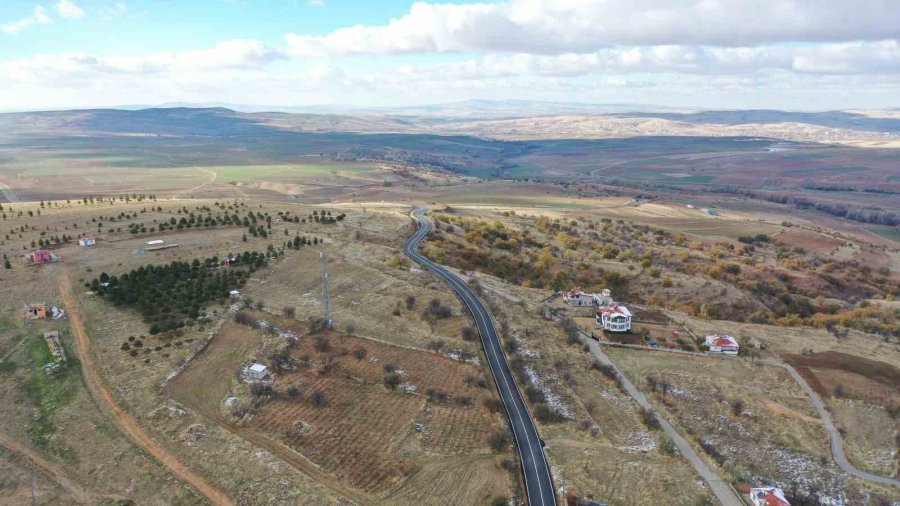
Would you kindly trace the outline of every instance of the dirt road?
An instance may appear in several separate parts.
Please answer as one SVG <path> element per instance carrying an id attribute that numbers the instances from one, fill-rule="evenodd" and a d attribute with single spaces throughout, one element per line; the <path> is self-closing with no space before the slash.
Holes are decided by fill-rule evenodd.
<path id="1" fill-rule="evenodd" d="M 225 494 L 208 483 L 201 477 L 189 469 L 163 447 L 151 438 L 124 409 L 117 404 L 111 392 L 101 378 L 96 360 L 90 350 L 90 341 L 85 328 L 84 319 L 79 310 L 68 273 L 64 271 L 58 276 L 58 284 L 61 296 L 69 313 L 70 328 L 75 340 L 75 348 L 82 365 L 84 381 L 91 394 L 116 425 L 132 442 L 155 458 L 167 469 L 178 477 L 191 485 L 215 504 L 231 506 L 234 504 Z"/>
<path id="2" fill-rule="evenodd" d="M 719 476 L 693 448 L 675 429 L 665 418 L 658 416 L 660 427 L 673 441 L 682 456 L 690 463 L 709 486 L 712 492 L 723 506 L 742 506 L 744 503 L 733 488 Z M 621 372 L 613 361 L 604 353 L 596 340 L 592 339 L 582 331 L 583 342 L 587 344 L 595 358 L 604 364 L 613 367 L 616 373 L 621 379 L 622 386 L 626 391 L 637 403 L 641 407 L 656 413 L 652 406 L 642 392 Z"/>
<path id="3" fill-rule="evenodd" d="M 0 446 L 28 461 L 31 465 L 50 477 L 55 482 L 65 489 L 72 497 L 77 502 L 83 504 L 94 504 L 99 502 L 104 498 L 93 493 L 82 487 L 67 477 L 64 471 L 52 463 L 45 459 L 36 452 L 19 443 L 7 435 L 0 433 Z"/>
<path id="4" fill-rule="evenodd" d="M 825 429 L 829 436 L 831 449 L 835 463 L 846 472 L 864 480 L 891 486 L 900 487 L 900 480 L 878 475 L 860 470 L 851 464 L 844 452 L 840 433 L 832 421 L 829 413 L 823 400 L 793 366 L 776 360 L 767 359 L 760 362 L 765 364 L 780 367 L 786 370 L 804 391 L 810 399 L 814 407 L 819 414 Z"/>

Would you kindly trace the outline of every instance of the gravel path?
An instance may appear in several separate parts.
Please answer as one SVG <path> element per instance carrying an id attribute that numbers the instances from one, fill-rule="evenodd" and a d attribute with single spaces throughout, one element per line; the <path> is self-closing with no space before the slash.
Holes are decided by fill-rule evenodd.
<path id="1" fill-rule="evenodd" d="M 817 411 L 829 436 L 832 455 L 836 464 L 846 472 L 864 480 L 900 487 L 900 480 L 873 474 L 858 469 L 851 464 L 843 451 L 841 435 L 833 423 L 824 403 L 820 397 L 794 367 L 788 364 L 770 359 L 760 360 L 760 363 L 780 367 L 786 370 L 806 393 Z"/>

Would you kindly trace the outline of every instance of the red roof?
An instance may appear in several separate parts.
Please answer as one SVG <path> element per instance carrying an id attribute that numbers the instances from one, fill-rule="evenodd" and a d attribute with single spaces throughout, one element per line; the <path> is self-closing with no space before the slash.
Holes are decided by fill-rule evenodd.
<path id="1" fill-rule="evenodd" d="M 726 335 L 723 336 L 717 335 L 713 336 L 709 336 L 708 335 L 708 340 L 712 342 L 710 344 L 720 347 L 736 347 L 739 345 L 734 338 Z M 712 338 L 711 341 L 709 338 Z"/>
<path id="2" fill-rule="evenodd" d="M 790 503 L 785 498 L 781 489 L 775 488 L 756 488 L 751 490 L 750 496 L 755 506 L 790 506 Z"/>

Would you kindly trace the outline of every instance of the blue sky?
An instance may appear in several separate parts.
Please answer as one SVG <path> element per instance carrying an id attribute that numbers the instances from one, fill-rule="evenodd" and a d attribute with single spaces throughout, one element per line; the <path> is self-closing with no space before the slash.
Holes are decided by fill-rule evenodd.
<path id="1" fill-rule="evenodd" d="M 866 10 L 844 0 L 511 0 L 499 2 L 431 2 L 324 0 L 7 0 L 0 3 L 0 109 L 86 107 L 180 102 L 285 105 L 343 104 L 355 106 L 398 106 L 471 99 L 521 99 L 610 103 L 646 103 L 687 107 L 819 109 L 899 107 L 900 103 L 900 11 L 893 0 L 868 0 Z"/>

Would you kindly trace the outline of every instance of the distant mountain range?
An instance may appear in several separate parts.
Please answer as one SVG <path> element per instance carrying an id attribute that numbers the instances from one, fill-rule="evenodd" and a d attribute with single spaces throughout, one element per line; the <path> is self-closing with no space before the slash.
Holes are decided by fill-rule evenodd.
<path id="1" fill-rule="evenodd" d="M 632 104 L 605 105 L 551 102 L 470 100 L 462 102 L 403 108 L 346 109 L 342 112 L 325 112 L 328 106 L 297 108 L 291 111 L 243 111 L 228 107 L 182 107 L 129 108 L 26 112 L 0 114 L 0 135 L 68 135 L 90 133 L 98 135 L 201 136 L 232 136 L 278 131 L 306 132 L 454 134 L 494 139 L 594 139 L 645 136 L 756 136 L 798 141 L 900 146 L 900 110 L 802 112 L 767 110 L 731 110 L 713 111 L 679 110 Z"/>

